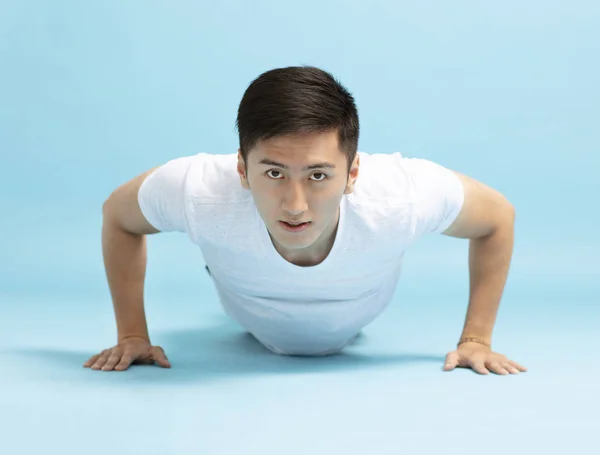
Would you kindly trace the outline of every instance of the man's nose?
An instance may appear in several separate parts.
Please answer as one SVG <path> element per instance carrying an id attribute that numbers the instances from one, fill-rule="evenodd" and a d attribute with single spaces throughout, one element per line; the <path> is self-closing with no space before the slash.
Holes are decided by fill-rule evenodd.
<path id="1" fill-rule="evenodd" d="M 300 215 L 306 211 L 308 207 L 306 197 L 303 189 L 301 184 L 295 183 L 291 183 L 285 188 L 285 192 L 282 205 L 283 210 L 291 215 L 295 216 Z"/>

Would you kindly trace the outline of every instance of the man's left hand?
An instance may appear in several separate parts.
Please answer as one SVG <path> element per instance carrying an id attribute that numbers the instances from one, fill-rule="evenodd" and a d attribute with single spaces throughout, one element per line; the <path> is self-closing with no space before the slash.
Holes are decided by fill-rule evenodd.
<path id="1" fill-rule="evenodd" d="M 527 371 L 527 369 L 503 355 L 495 352 L 485 346 L 478 343 L 468 342 L 460 345 L 457 350 L 450 352 L 447 356 L 443 371 L 451 371 L 457 367 L 464 368 L 470 368 L 480 374 L 487 375 L 490 371 L 500 375 L 515 374 Z"/>

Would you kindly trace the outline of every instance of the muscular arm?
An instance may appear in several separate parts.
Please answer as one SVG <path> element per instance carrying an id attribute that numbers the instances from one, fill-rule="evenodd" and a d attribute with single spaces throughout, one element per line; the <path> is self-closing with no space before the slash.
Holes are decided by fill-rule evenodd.
<path id="1" fill-rule="evenodd" d="M 513 251 L 515 209 L 501 193 L 467 176 L 457 173 L 466 192 L 464 205 L 456 220 L 443 234 L 454 237 L 470 239 L 469 252 L 470 294 L 466 319 L 461 338 L 476 337 L 491 345 L 492 333 L 508 273 Z"/>
<path id="2" fill-rule="evenodd" d="M 132 336 L 137 336 L 149 339 L 148 331 L 144 308 L 144 284 L 146 269 L 146 235 L 159 232 L 145 219 L 138 204 L 137 193 L 143 181 L 155 168 L 143 173 L 115 190 L 104 203 L 103 208 L 102 241 L 102 248 L 105 270 L 112 299 L 116 320 L 119 341 Z"/>

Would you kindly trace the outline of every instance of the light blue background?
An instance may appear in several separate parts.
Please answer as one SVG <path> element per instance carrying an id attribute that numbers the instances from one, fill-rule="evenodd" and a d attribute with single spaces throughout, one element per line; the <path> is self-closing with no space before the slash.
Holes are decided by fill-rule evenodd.
<path id="1" fill-rule="evenodd" d="M 0 190 L 0 433 L 3 453 L 255 454 L 464 453 L 592 453 L 598 428 L 600 320 L 600 243 L 598 234 L 600 185 L 600 5 L 591 1 L 420 2 L 366 1 L 107 1 L 101 2 L 20 0 L 0 2 L 0 150 L 3 166 Z M 517 208 L 516 240 L 512 266 L 494 334 L 494 349 L 529 367 L 528 373 L 512 376 L 480 376 L 469 370 L 441 371 L 444 357 L 455 345 L 462 329 L 468 296 L 467 241 L 443 237 L 427 238 L 407 255 L 405 272 L 392 305 L 344 355 L 323 359 L 282 358 L 265 352 L 223 315 L 198 250 L 179 234 L 150 237 L 145 305 L 153 343 L 163 346 L 174 368 L 136 366 L 124 373 L 103 373 L 81 368 L 88 357 L 115 344 L 115 325 L 102 262 L 100 240 L 102 202 L 115 187 L 147 169 L 175 157 L 201 152 L 230 153 L 237 151 L 236 110 L 247 84 L 265 70 L 296 64 L 311 64 L 332 72 L 356 97 L 361 121 L 360 150 L 428 158 L 476 178 L 504 193 Z"/>

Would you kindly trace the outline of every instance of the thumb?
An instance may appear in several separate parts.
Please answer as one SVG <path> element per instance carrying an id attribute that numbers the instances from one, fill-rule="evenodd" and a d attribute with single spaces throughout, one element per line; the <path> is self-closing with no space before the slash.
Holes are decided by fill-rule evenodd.
<path id="1" fill-rule="evenodd" d="M 453 351 L 447 355 L 443 369 L 444 371 L 448 371 L 452 370 L 458 365 L 459 361 L 459 356 L 457 352 Z"/>
<path id="2" fill-rule="evenodd" d="M 165 368 L 169 368 L 172 366 L 171 365 L 164 352 L 161 347 L 156 347 L 153 351 L 152 357 L 155 362 L 160 366 Z"/>

